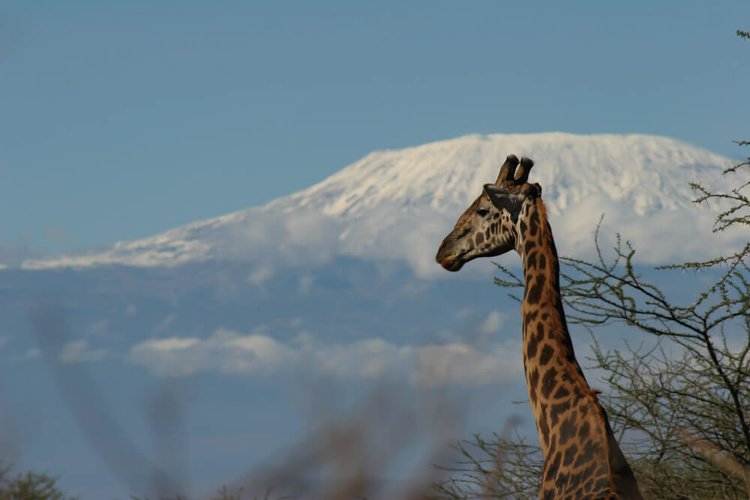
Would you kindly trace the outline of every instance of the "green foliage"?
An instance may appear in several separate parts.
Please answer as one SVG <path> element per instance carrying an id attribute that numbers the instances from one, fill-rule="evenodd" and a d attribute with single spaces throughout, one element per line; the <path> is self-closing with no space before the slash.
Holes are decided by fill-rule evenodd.
<path id="1" fill-rule="evenodd" d="M 271 500 L 271 490 L 268 490 L 263 497 L 254 496 L 251 498 L 248 496 L 244 495 L 244 490 L 241 486 L 234 491 L 226 486 L 222 486 L 210 500 Z M 188 500 L 186 496 L 177 494 L 173 496 L 161 497 L 157 500 Z M 133 496 L 131 496 L 131 500 L 149 500 L 148 498 L 144 498 Z"/>
<path id="2" fill-rule="evenodd" d="M 540 447 L 527 444 L 525 437 L 517 435 L 510 439 L 494 434 L 492 440 L 486 440 L 476 433 L 471 440 L 459 442 L 455 447 L 460 457 L 454 466 L 438 468 L 449 474 L 448 478 L 432 486 L 435 491 L 433 498 L 448 500 L 462 500 L 474 498 L 492 498 L 505 499 L 534 498 L 541 487 L 543 460 Z"/>
<path id="3" fill-rule="evenodd" d="M 43 473 L 38 473 L 29 471 L 23 474 L 12 474 L 10 466 L 3 466 L 0 463 L 0 500 L 72 500 L 76 497 L 67 496 L 57 485 L 57 478 L 48 475 Z"/>

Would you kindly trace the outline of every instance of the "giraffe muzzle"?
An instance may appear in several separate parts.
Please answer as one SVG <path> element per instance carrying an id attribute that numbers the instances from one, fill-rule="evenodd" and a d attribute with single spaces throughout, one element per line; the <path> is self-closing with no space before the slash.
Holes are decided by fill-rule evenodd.
<path id="1" fill-rule="evenodd" d="M 454 272 L 459 271 L 463 265 L 463 261 L 451 257 L 447 257 L 438 261 L 443 268 L 449 271 Z"/>
<path id="2" fill-rule="evenodd" d="M 463 263 L 457 256 L 453 254 L 452 248 L 453 240 L 456 238 L 452 238 L 450 234 L 442 243 L 435 258 L 436 262 L 440 264 L 445 269 L 452 272 L 458 271 L 462 267 Z"/>

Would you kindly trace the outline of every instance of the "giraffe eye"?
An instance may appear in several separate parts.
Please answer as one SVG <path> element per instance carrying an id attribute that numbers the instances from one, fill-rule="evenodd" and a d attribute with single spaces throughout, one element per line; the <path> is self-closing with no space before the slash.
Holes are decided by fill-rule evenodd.
<path id="1" fill-rule="evenodd" d="M 488 215 L 489 211 L 485 209 L 480 209 L 476 211 L 477 215 L 481 217 L 485 217 Z"/>

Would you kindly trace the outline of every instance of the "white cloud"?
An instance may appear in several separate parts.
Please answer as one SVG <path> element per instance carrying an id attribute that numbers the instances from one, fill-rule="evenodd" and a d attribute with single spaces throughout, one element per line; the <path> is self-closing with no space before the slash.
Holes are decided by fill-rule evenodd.
<path id="1" fill-rule="evenodd" d="M 431 387 L 449 383 L 456 383 L 466 385 L 482 385 L 502 381 L 507 381 L 521 375 L 523 371 L 521 357 L 517 354 L 521 351 L 520 346 L 495 345 L 481 349 L 464 344 L 452 344 L 421 347 L 416 350 L 418 363 L 416 371 L 412 374 L 411 381 L 413 385 Z"/>
<path id="2" fill-rule="evenodd" d="M 228 261 L 251 262 L 261 267 L 268 267 L 272 270 L 291 267 L 309 267 L 330 261 L 336 254 L 335 244 L 341 231 L 343 221 L 338 218 L 307 210 L 284 211 L 281 205 L 281 211 L 273 211 L 257 208 L 223 217 L 221 221 L 214 224 L 216 230 L 211 231 L 212 250 L 216 258 Z"/>
<path id="3" fill-rule="evenodd" d="M 238 348 L 244 350 L 252 355 L 253 361 L 262 362 L 263 364 L 274 365 L 281 363 L 287 356 L 291 354 L 291 351 L 280 343 L 269 336 L 261 335 L 250 335 L 248 336 L 241 336 L 227 339 L 223 346 L 230 348 Z"/>
<path id="4" fill-rule="evenodd" d="M 297 353 L 270 337 L 260 334 L 242 335 L 235 331 L 222 328 L 218 328 L 208 339 L 202 339 L 187 337 L 173 337 L 161 339 L 149 339 L 134 346 L 125 357 L 129 362 L 146 366 L 156 374 L 170 376 L 182 376 L 189 375 L 202 371 L 217 371 L 225 373 L 266 375 L 274 371 L 277 366 L 295 359 Z"/>
<path id="5" fill-rule="evenodd" d="M 338 225 L 335 219 L 312 212 L 297 213 L 291 212 L 286 219 L 286 229 L 288 232 L 288 242 L 292 245 L 304 247 L 319 247 L 328 242 L 337 231 Z"/>
<path id="6" fill-rule="evenodd" d="M 25 358 L 30 359 L 35 359 L 40 357 L 41 353 L 40 349 L 36 348 L 31 348 L 27 350 L 25 354 Z"/>
<path id="7" fill-rule="evenodd" d="M 170 326 L 176 318 L 176 314 L 170 314 L 165 317 L 154 327 L 153 332 L 156 336 L 157 335 L 168 330 Z"/>
<path id="8" fill-rule="evenodd" d="M 267 324 L 259 324 L 252 328 L 251 332 L 254 334 L 264 334 L 270 331 L 270 326 Z"/>
<path id="9" fill-rule="evenodd" d="M 312 368 L 320 373 L 334 375 L 341 378 L 356 377 L 368 379 L 377 378 L 387 373 L 394 374 L 406 368 L 405 363 L 408 364 L 409 347 L 399 347 L 380 338 L 372 338 L 345 344 L 319 345 L 312 344 L 305 352 L 306 357 L 314 362 Z"/>
<path id="10" fill-rule="evenodd" d="M 244 334 L 219 327 L 209 338 L 177 337 L 147 340 L 134 346 L 126 357 L 129 362 L 145 366 L 158 375 L 169 376 L 184 376 L 204 371 L 211 371 L 238 375 L 265 376 L 290 370 L 300 370 L 338 378 L 376 379 L 380 378 L 403 379 L 416 386 L 429 387 L 450 383 L 477 385 L 507 381 L 522 373 L 520 357 L 516 355 L 520 348 L 514 345 L 510 351 L 505 345 L 491 344 L 480 349 L 461 343 L 422 346 L 398 345 L 376 337 L 345 343 L 322 343 L 311 333 L 303 331 L 295 338 L 285 343 L 264 334 Z"/>
<path id="11" fill-rule="evenodd" d="M 442 217 L 437 217 L 433 214 L 422 213 L 414 216 L 411 227 L 402 227 L 406 233 L 403 237 L 402 245 L 404 252 L 404 257 L 418 277 L 427 278 L 441 275 L 446 272 L 434 261 L 438 246 L 446 234 L 444 221 Z"/>
<path id="12" fill-rule="evenodd" d="M 440 330 L 436 333 L 436 337 L 446 342 L 456 341 L 458 338 L 455 332 L 447 328 L 445 328 Z"/>
<path id="13" fill-rule="evenodd" d="M 79 340 L 70 342 L 64 345 L 58 355 L 59 360 L 65 363 L 91 362 L 103 360 L 107 353 L 107 349 L 102 348 L 96 349 L 91 349 L 86 341 Z"/>
<path id="14" fill-rule="evenodd" d="M 600 228 L 599 243 L 605 253 L 614 246 L 618 232 L 624 241 L 631 241 L 637 252 L 634 257 L 634 262 L 642 264 L 657 264 L 687 260 L 699 260 L 708 259 L 737 249 L 740 242 L 746 241 L 740 231 L 732 230 L 720 233 L 710 233 L 718 210 L 700 206 L 690 206 L 677 211 L 665 210 L 647 215 L 637 215 L 617 202 L 600 195 L 590 197 L 570 207 L 562 214 L 550 214 L 549 218 L 560 255 L 589 259 L 596 258 L 594 238 L 597 223 L 603 213 L 605 217 Z"/>
<path id="15" fill-rule="evenodd" d="M 186 349 L 201 341 L 195 338 L 189 338 L 169 337 L 171 338 L 157 339 L 151 339 L 137 345 L 133 348 L 136 352 L 140 350 L 148 350 L 166 352 Z"/>
<path id="16" fill-rule="evenodd" d="M 479 332 L 484 335 L 490 335 L 498 332 L 501 326 L 503 317 L 502 314 L 497 311 L 492 311 L 479 327 Z"/>
<path id="17" fill-rule="evenodd" d="M 459 319 L 463 319 L 468 317 L 472 315 L 473 311 L 469 308 L 462 308 L 455 313 L 456 318 Z"/>
<path id="18" fill-rule="evenodd" d="M 298 289 L 299 293 L 303 295 L 309 295 L 312 289 L 315 280 L 315 276 L 309 274 L 305 274 L 299 278 Z"/>
<path id="19" fill-rule="evenodd" d="M 253 271 L 251 271 L 247 278 L 247 281 L 261 289 L 264 287 L 265 282 L 269 280 L 274 274 L 274 270 L 272 266 L 268 265 L 257 266 Z"/>
<path id="20" fill-rule="evenodd" d="M 102 320 L 92 323 L 89 325 L 87 330 L 89 334 L 96 336 L 103 336 L 107 334 L 108 329 L 109 325 L 109 321 L 106 319 L 102 319 Z"/>

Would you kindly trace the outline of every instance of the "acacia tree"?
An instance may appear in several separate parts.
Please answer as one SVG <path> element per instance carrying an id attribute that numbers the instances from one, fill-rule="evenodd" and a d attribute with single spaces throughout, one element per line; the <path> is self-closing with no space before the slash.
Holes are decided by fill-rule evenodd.
<path id="1" fill-rule="evenodd" d="M 598 259 L 595 263 L 567 258 L 563 293 L 573 321 L 588 327 L 619 323 L 634 327 L 650 335 L 655 342 L 635 348 L 627 345 L 625 350 L 594 348 L 594 367 L 604 370 L 610 390 L 604 400 L 614 427 L 628 440 L 643 489 L 656 498 L 748 498 L 750 491 L 750 241 L 737 251 L 709 260 L 664 266 L 660 269 L 707 273 L 715 279 L 694 300 L 684 303 L 670 299 L 658 286 L 647 282 L 636 272 L 632 262 L 635 251 L 629 244 L 622 245 L 618 238 L 614 259 L 606 263 L 597 243 Z M 717 201 L 723 208 L 716 219 L 712 232 L 750 229 L 750 163 L 749 159 L 725 170 L 724 175 L 732 177 L 736 187 L 729 192 L 718 192 L 699 183 L 691 184 L 698 204 Z M 750 40 L 749 32 L 737 31 L 738 36 Z M 736 141 L 739 146 L 750 146 L 750 141 Z"/>
<path id="2" fill-rule="evenodd" d="M 640 486 L 646 498 L 672 499 L 747 499 L 750 494 L 750 238 L 739 250 L 708 260 L 664 266 L 657 269 L 695 272 L 697 296 L 685 302 L 672 297 L 638 273 L 633 263 L 635 248 L 617 238 L 612 258 L 603 256 L 596 231 L 595 242 L 598 256 L 594 262 L 561 257 L 561 290 L 570 322 L 590 329 L 619 324 L 645 331 L 647 340 L 635 347 L 627 342 L 624 349 L 605 348 L 595 341 L 591 368 L 601 370 L 609 387 L 601 399 L 638 477 Z M 478 436 L 457 446 L 464 459 L 450 470 L 455 476 L 436 486 L 439 496 L 450 498 L 523 498 L 535 496 L 540 475 L 528 476 L 541 469 L 541 454 L 522 440 L 497 436 L 489 441 Z M 699 183 L 692 184 L 698 205 L 716 201 L 722 208 L 714 223 L 713 232 L 750 229 L 750 158 L 724 171 L 737 187 L 728 192 L 718 192 Z M 522 279 L 500 265 L 501 276 L 495 282 L 506 288 L 524 287 Z M 737 35 L 750 41 L 750 32 L 737 30 Z M 706 276 L 712 277 L 711 285 L 700 287 Z M 736 141 L 741 147 L 750 145 L 750 141 Z"/>
<path id="3" fill-rule="evenodd" d="M 694 299 L 685 304 L 672 299 L 657 286 L 644 280 L 631 264 L 635 252 L 629 244 L 622 245 L 618 239 L 613 260 L 607 263 L 600 253 L 594 263 L 567 258 L 563 292 L 573 322 L 590 327 L 619 323 L 634 327 L 650 335 L 653 341 L 634 348 L 627 344 L 625 350 L 605 349 L 595 343 L 593 366 L 604 371 L 609 390 L 603 400 L 614 426 L 629 443 L 634 467 L 639 474 L 642 488 L 656 498 L 747 498 L 750 491 L 750 266 L 750 241 L 736 252 L 709 260 L 661 267 L 699 273 L 712 273 L 716 280 Z M 737 226 L 750 228 L 750 200 L 747 193 L 748 161 L 726 170 L 725 175 L 743 176 L 731 192 L 715 192 L 699 183 L 692 186 L 699 196 L 696 204 L 718 199 L 729 205 L 718 215 L 713 231 L 718 232 Z"/>
<path id="4" fill-rule="evenodd" d="M 39 473 L 31 471 L 24 473 L 13 473 L 11 467 L 0 463 L 0 500 L 76 500 L 75 497 L 69 496 L 60 489 L 57 484 L 57 478 L 48 475 L 44 473 Z"/>

